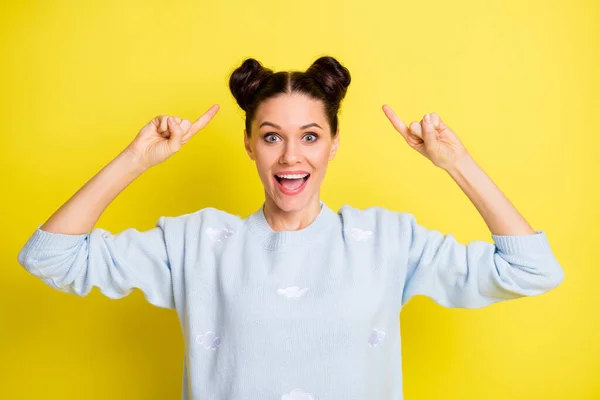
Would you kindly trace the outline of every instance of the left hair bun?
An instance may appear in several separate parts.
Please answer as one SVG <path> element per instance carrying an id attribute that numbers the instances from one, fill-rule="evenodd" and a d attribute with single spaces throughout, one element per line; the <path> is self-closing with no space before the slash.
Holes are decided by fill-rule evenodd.
<path id="1" fill-rule="evenodd" d="M 256 94 L 261 85 L 267 78 L 273 74 L 273 71 L 262 66 L 260 62 L 253 58 L 248 58 L 232 73 L 229 82 L 230 90 L 240 107 L 245 111 L 247 111 L 249 106 L 253 103 Z"/>

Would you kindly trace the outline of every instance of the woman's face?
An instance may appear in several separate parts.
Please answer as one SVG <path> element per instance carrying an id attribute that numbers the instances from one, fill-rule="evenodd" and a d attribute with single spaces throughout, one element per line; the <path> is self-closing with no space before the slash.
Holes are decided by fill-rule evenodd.
<path id="1" fill-rule="evenodd" d="M 339 133 L 333 140 L 324 110 L 324 104 L 320 101 L 298 93 L 286 94 L 285 93 L 266 100 L 259 106 L 251 125 L 251 138 L 244 134 L 246 150 L 251 159 L 255 161 L 259 175 L 264 187 L 267 200 L 271 199 L 281 210 L 288 212 L 299 211 L 319 201 L 320 186 L 324 178 L 329 161 L 333 159 L 339 145 Z"/>

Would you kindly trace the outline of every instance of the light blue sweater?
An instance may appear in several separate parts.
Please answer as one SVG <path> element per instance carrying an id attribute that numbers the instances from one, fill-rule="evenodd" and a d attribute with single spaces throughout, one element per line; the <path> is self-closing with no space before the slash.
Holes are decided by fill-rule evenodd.
<path id="1" fill-rule="evenodd" d="M 206 400 L 403 400 L 399 316 L 402 307 L 415 295 L 425 295 L 444 307 L 480 308 L 502 300 L 538 295 L 558 286 L 564 279 L 563 270 L 552 252 L 544 230 L 533 235 L 505 236 L 491 235 L 495 244 L 482 241 L 459 244 L 452 235 L 424 228 L 408 212 L 393 212 L 377 206 L 361 210 L 345 205 L 336 213 L 321 201 L 321 213 L 308 227 L 297 231 L 274 232 L 265 219 L 262 207 L 245 219 L 211 207 L 176 217 L 160 217 L 155 228 L 142 232 L 131 228 L 117 234 L 96 227 L 90 234 L 72 235 L 45 232 L 37 228 L 18 255 L 19 264 L 54 288 L 83 297 L 96 285 L 109 298 L 120 298 L 139 287 L 151 304 L 177 310 L 185 341 L 183 399 Z"/>

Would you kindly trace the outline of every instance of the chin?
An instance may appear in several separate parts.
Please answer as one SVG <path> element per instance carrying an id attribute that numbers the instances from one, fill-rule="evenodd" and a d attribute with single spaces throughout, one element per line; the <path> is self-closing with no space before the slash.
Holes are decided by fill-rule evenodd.
<path id="1" fill-rule="evenodd" d="M 291 212 L 300 211 L 305 208 L 306 208 L 309 202 L 309 198 L 304 197 L 282 198 L 277 196 L 273 198 L 273 202 L 277 205 L 277 207 L 283 211 L 287 212 Z"/>

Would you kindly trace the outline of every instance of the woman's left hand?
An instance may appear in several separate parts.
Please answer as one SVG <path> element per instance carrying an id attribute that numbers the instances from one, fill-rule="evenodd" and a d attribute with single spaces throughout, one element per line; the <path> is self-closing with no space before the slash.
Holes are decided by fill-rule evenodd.
<path id="1" fill-rule="evenodd" d="M 411 147 L 427 158 L 435 165 L 447 171 L 457 166 L 460 161 L 469 157 L 469 153 L 463 145 L 457 136 L 441 119 L 438 114 L 434 113 L 426 114 L 420 122 L 412 122 L 409 127 L 399 118 L 389 106 L 384 105 L 383 110 L 387 117 L 395 128 L 404 138 L 409 145 Z"/>

